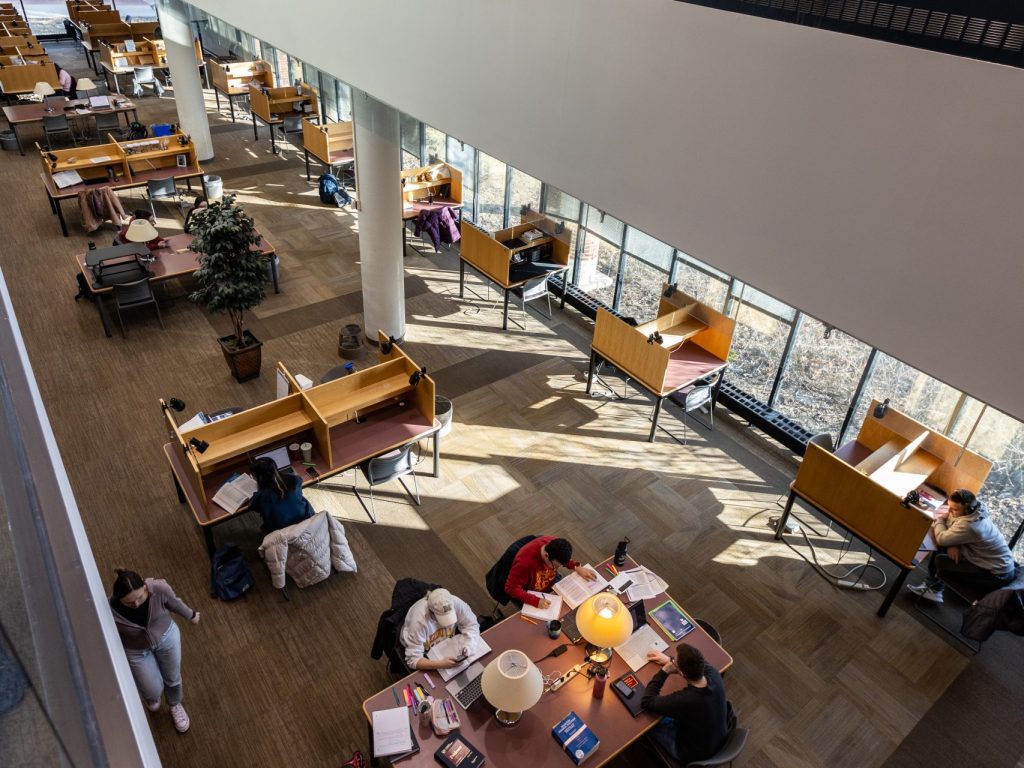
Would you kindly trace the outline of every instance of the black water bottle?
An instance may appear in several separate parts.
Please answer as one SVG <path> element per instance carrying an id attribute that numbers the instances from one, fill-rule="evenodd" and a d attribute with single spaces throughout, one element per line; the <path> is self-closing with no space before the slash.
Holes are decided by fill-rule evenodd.
<path id="1" fill-rule="evenodd" d="M 630 540 L 628 537 L 624 537 L 624 539 L 618 543 L 614 555 L 613 562 L 616 567 L 624 565 L 627 555 L 627 548 Z"/>
<path id="2" fill-rule="evenodd" d="M 88 244 L 88 250 L 92 251 L 96 249 L 96 245 L 94 241 L 89 241 Z"/>

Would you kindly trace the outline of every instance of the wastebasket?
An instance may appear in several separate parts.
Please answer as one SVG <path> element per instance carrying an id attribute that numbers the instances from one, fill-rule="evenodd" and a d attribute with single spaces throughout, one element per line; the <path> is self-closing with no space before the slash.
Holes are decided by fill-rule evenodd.
<path id="1" fill-rule="evenodd" d="M 453 411 L 453 405 L 450 399 L 440 396 L 435 396 L 435 416 L 441 425 L 438 434 L 439 437 L 443 437 L 450 433 L 452 429 Z"/>
<path id="2" fill-rule="evenodd" d="M 218 202 L 222 200 L 223 196 L 223 182 L 221 177 L 214 175 L 206 174 L 202 176 L 204 191 L 208 202 Z"/>
<path id="3" fill-rule="evenodd" d="M 0 145 L 4 151 L 13 151 L 18 149 L 17 138 L 14 132 L 9 130 L 0 131 Z"/>

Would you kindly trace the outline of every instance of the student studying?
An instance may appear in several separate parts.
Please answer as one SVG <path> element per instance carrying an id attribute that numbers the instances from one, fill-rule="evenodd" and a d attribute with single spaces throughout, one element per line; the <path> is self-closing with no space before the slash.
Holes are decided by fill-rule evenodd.
<path id="1" fill-rule="evenodd" d="M 429 592 L 410 607 L 401 631 L 401 641 L 405 651 L 405 659 L 409 669 L 428 670 L 455 667 L 474 652 L 480 636 L 480 629 L 475 615 L 468 604 L 445 589 L 439 588 Z M 427 658 L 427 653 L 444 640 L 457 637 L 466 653 L 434 659 Z"/>
<path id="2" fill-rule="evenodd" d="M 548 592 L 558 577 L 558 569 L 564 567 L 574 571 L 587 581 L 595 580 L 598 576 L 592 569 L 581 565 L 572 558 L 573 550 L 572 545 L 565 539 L 548 536 L 540 536 L 525 544 L 515 556 L 505 586 L 505 591 L 511 599 L 520 604 L 527 604 L 540 608 L 547 608 L 551 601 L 530 592 Z"/>

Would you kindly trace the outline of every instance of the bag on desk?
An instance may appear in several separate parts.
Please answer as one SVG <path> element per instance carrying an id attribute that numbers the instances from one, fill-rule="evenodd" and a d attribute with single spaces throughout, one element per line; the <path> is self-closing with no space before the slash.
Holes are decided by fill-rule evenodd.
<path id="1" fill-rule="evenodd" d="M 213 557 L 211 564 L 211 596 L 227 601 L 232 601 L 244 595 L 254 584 L 254 577 L 245 560 L 241 551 L 236 545 L 228 543 L 218 548 Z"/>

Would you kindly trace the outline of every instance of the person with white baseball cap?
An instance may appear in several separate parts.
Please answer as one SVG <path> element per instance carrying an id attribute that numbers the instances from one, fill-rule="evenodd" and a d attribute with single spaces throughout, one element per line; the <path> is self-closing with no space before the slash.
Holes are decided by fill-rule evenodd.
<path id="1" fill-rule="evenodd" d="M 467 603 L 442 587 L 431 591 L 409 608 L 401 633 L 401 641 L 405 651 L 405 660 L 410 669 L 427 670 L 455 667 L 467 656 L 474 652 L 480 633 L 479 625 L 475 615 Z M 427 652 L 439 642 L 457 635 L 464 641 L 462 657 L 450 656 L 434 660 L 426 657 Z"/>

